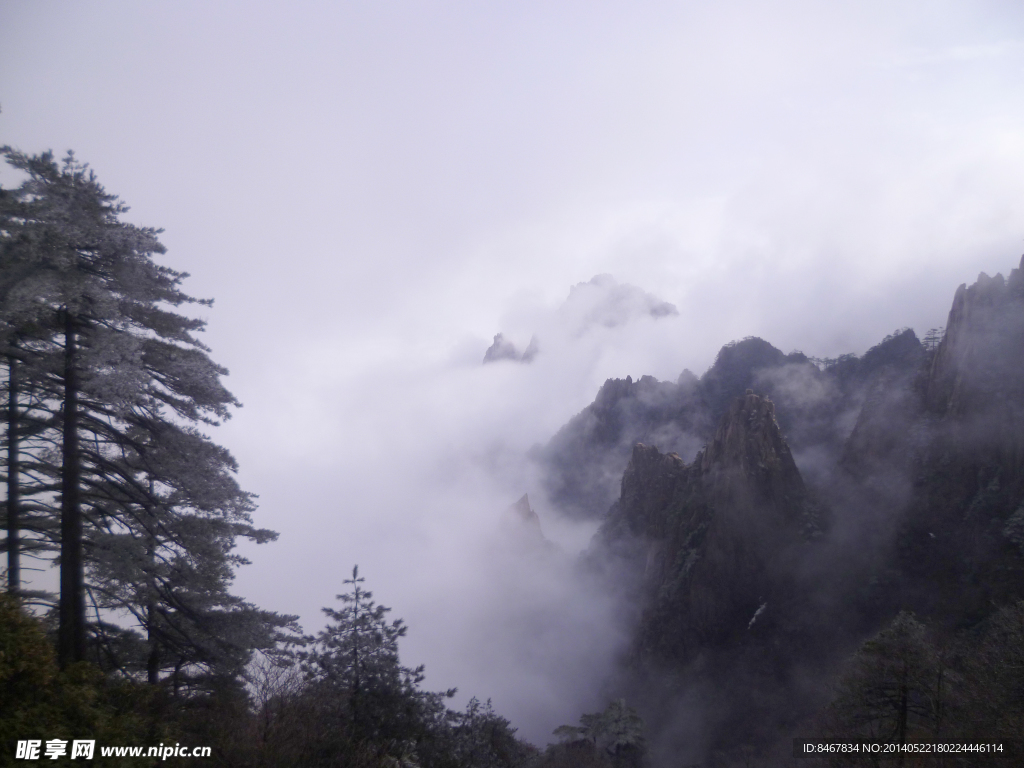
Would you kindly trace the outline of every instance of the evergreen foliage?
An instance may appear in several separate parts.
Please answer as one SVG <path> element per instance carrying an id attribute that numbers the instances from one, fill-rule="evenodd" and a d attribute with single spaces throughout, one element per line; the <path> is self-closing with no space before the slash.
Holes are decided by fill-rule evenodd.
<path id="1" fill-rule="evenodd" d="M 454 713 L 451 734 L 453 764 L 473 768 L 501 768 L 523 765 L 535 750 L 514 737 L 515 729 L 508 720 L 495 713 L 489 699 L 484 704 L 474 697 L 468 703 L 464 712 Z"/>
<path id="2" fill-rule="evenodd" d="M 121 220 L 127 208 L 103 189 L 92 172 L 70 154 L 60 164 L 48 153 L 34 157 L 3 147 L 7 161 L 27 176 L 23 185 L 2 195 L 0 231 L 0 343 L 6 364 L 8 412 L 4 461 L 9 489 L 4 506 L 11 592 L 21 590 L 17 565 L 22 549 L 39 555 L 60 552 L 59 659 L 63 668 L 86 657 L 89 642 L 101 645 L 92 654 L 105 665 L 128 672 L 144 669 L 153 684 L 170 672 L 176 690 L 219 676 L 240 674 L 253 648 L 271 648 L 294 626 L 293 619 L 263 612 L 229 593 L 234 567 L 245 562 L 231 551 L 238 536 L 264 543 L 277 534 L 252 527 L 253 497 L 237 486 L 234 459 L 199 430 L 229 417 L 237 402 L 219 381 L 226 371 L 213 362 L 197 336 L 206 322 L 178 313 L 179 306 L 211 304 L 187 295 L 179 287 L 187 275 L 157 264 L 152 257 L 164 252 L 156 230 L 136 227 Z M 133 639 L 103 619 L 108 611 L 131 616 L 146 637 Z M 96 617 L 89 628 L 87 609 Z"/>
<path id="3" fill-rule="evenodd" d="M 124 680 L 109 680 L 92 665 L 82 661 L 62 671 L 58 669 L 53 649 L 39 621 L 26 614 L 14 597 L 0 593 L 0 750 L 0 764 L 8 764 L 15 754 L 15 742 L 19 739 L 93 739 L 104 744 L 144 743 L 148 738 L 171 740 L 167 722 L 157 723 L 146 717 L 153 704 L 153 692 Z M 125 758 L 120 762 L 111 759 L 106 765 L 130 764 L 133 759 Z"/>
<path id="4" fill-rule="evenodd" d="M 540 765 L 549 768 L 564 766 L 609 766 L 615 768 L 638 768 L 646 764 L 647 747 L 643 720 L 633 708 L 628 706 L 623 698 L 610 702 L 603 712 L 581 715 L 579 726 L 561 725 L 553 732 L 560 740 L 559 744 L 549 747 Z"/>
<path id="5" fill-rule="evenodd" d="M 833 700 L 820 716 L 819 733 L 820 738 L 852 742 L 873 740 L 892 743 L 949 741 L 967 743 L 981 743 L 1018 738 L 1024 725 L 1024 602 L 1001 609 L 979 625 L 940 643 L 933 631 L 914 616 L 903 611 L 887 627 L 866 642 L 849 659 L 834 688 Z M 864 764 L 861 757 L 835 756 L 827 762 L 835 766 Z M 974 765 L 974 754 L 950 759 L 949 765 Z"/>
<path id="6" fill-rule="evenodd" d="M 400 618 L 389 622 L 385 616 L 391 609 L 375 604 L 372 593 L 360 587 L 364 580 L 354 567 L 351 578 L 344 581 L 352 590 L 337 596 L 343 605 L 340 609 L 323 608 L 331 622 L 318 636 L 312 650 L 304 655 L 303 669 L 312 687 L 326 705 L 334 708 L 338 721 L 346 723 L 349 730 L 345 737 L 358 742 L 391 742 L 401 749 L 403 745 L 414 745 L 426 720 L 436 708 L 441 698 L 454 696 L 454 689 L 441 694 L 428 694 L 418 690 L 423 678 L 423 667 L 409 668 L 400 665 L 397 641 L 408 631 Z"/>
<path id="7" fill-rule="evenodd" d="M 490 704 L 472 698 L 463 713 L 450 710 L 445 703 L 456 691 L 432 692 L 421 690 L 424 667 L 409 668 L 400 663 L 398 643 L 408 630 L 401 620 L 387 620 L 390 609 L 375 603 L 356 567 L 345 583 L 351 589 L 338 596 L 342 607 L 323 609 L 331 622 L 317 637 L 310 650 L 301 653 L 298 671 L 270 658 L 262 658 L 251 676 L 257 707 L 254 717 L 258 750 L 266 765 L 340 766 L 450 768 L 507 768 L 524 765 L 533 750 L 515 738 L 510 722 L 496 714 Z"/>
<path id="8" fill-rule="evenodd" d="M 941 692 L 944 670 L 940 655 L 928 638 L 926 629 L 911 613 L 899 613 L 889 627 L 864 644 L 849 662 L 837 688 L 837 696 L 829 708 L 834 724 L 845 737 L 884 741 L 901 744 L 927 737 L 937 737 L 942 725 Z"/>
<path id="9" fill-rule="evenodd" d="M 251 525 L 255 499 L 237 485 L 235 459 L 202 431 L 227 418 L 238 403 L 219 381 L 226 371 L 214 363 L 197 337 L 205 323 L 175 311 L 186 305 L 210 305 L 180 291 L 186 275 L 156 264 L 153 257 L 164 252 L 156 230 L 134 227 L 121 219 L 127 209 L 71 154 L 60 164 L 48 153 L 32 157 L 5 147 L 4 158 L 27 178 L 17 190 L 0 190 L 0 360 L 6 415 L 2 463 L 8 492 L 2 506 L 9 596 L 0 601 L 0 735 L 8 748 L 18 738 L 96 738 L 106 744 L 150 744 L 170 738 L 214 747 L 214 765 L 466 766 L 493 768 L 520 765 L 531 752 L 490 705 L 473 698 L 463 713 L 449 710 L 445 703 L 455 692 L 422 692 L 423 669 L 402 666 L 397 643 L 407 630 L 401 620 L 388 621 L 354 568 L 339 609 L 324 609 L 331 621 L 297 667 L 288 646 L 304 641 L 293 618 L 262 611 L 229 592 L 235 568 L 246 561 L 232 551 L 239 536 L 262 544 L 277 535 Z M 60 595 L 28 591 L 20 575 L 22 555 L 61 562 Z M 57 658 L 38 621 L 21 613 L 18 597 L 57 607 Z"/>

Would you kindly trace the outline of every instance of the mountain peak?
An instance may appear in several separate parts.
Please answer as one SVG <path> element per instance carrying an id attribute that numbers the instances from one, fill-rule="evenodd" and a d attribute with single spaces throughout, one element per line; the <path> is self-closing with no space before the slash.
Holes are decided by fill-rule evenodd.
<path id="1" fill-rule="evenodd" d="M 523 352 L 510 340 L 505 337 L 503 333 L 499 332 L 493 338 L 493 343 L 486 351 L 482 363 L 491 363 L 506 360 L 525 363 L 531 362 L 536 355 L 538 350 L 536 337 L 532 337 L 529 344 Z"/>
<path id="2" fill-rule="evenodd" d="M 957 290 L 947 320 L 946 331 L 933 359 L 927 387 L 927 401 L 932 408 L 940 412 L 960 415 L 990 407 L 991 403 L 1024 386 L 1024 376 L 1020 363 L 1024 356 L 1024 256 L 1020 267 L 1011 270 L 1008 279 L 999 274 L 992 278 L 982 271 L 974 285 L 961 284 Z"/>
<path id="3" fill-rule="evenodd" d="M 775 407 L 771 400 L 761 397 L 748 388 L 745 395 L 734 400 L 717 429 L 714 439 L 703 454 L 701 460 L 702 471 L 708 471 L 715 465 L 735 466 L 749 473 L 755 469 L 793 461 L 775 418 Z"/>

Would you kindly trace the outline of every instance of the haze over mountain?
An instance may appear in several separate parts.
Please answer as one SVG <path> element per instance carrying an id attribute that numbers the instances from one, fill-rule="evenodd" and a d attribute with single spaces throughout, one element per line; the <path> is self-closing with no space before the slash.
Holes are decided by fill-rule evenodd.
<path id="1" fill-rule="evenodd" d="M 604 708 L 613 683 L 594 675 L 636 650 L 637 617 L 577 563 L 617 500 L 637 441 L 690 467 L 746 389 L 772 401 L 781 436 L 829 536 L 857 552 L 894 540 L 892 510 L 910 504 L 894 590 L 884 573 L 861 600 L 886 593 L 938 600 L 920 587 L 936 575 L 966 616 L 981 597 L 1009 595 L 1000 575 L 966 568 L 948 548 L 966 536 L 978 564 L 1019 533 L 1019 518 L 1001 518 L 1013 487 L 1006 474 L 950 456 L 959 473 L 921 498 L 915 472 L 940 470 L 931 423 L 1012 424 L 1007 415 L 975 412 L 988 384 L 942 370 L 922 406 L 917 396 L 927 332 L 945 324 L 955 287 L 983 271 L 1008 275 L 1021 245 L 1019 207 L 1024 195 L 1024 11 L 1018 2 L 782 3 L 555 5 L 549 3 L 331 6 L 317 2 L 136 5 L 102 0 L 90 3 L 5 3 L 0 10 L 0 141 L 30 153 L 71 149 L 131 206 L 127 221 L 165 229 L 166 264 L 189 273 L 188 292 L 215 300 L 204 339 L 244 408 L 211 436 L 238 457 L 240 486 L 260 496 L 254 524 L 281 532 L 273 546 L 246 546 L 234 589 L 267 609 L 295 615 L 314 633 L 357 562 L 375 596 L 410 626 L 401 648 L 406 664 L 424 663 L 431 690 L 459 686 L 458 702 L 487 696 L 530 739 L 543 745 L 555 727 Z M 562 552 L 524 558 L 503 528 L 502 513 L 526 493 L 545 537 Z M 953 520 L 963 501 L 988 529 L 955 522 L 933 552 L 929 507 Z M 871 504 L 835 499 L 837 468 L 870 491 Z M 714 750 L 715 717 L 692 719 L 695 750 Z M 943 358 L 974 360 L 986 344 L 954 345 Z M 971 429 L 949 427 L 954 445 L 973 446 Z M 892 423 L 918 440 L 913 450 L 893 438 Z M 751 621 L 745 597 L 727 627 Z M 878 563 L 867 554 L 848 573 L 868 573 Z M 770 626 L 773 601 L 751 628 Z M 882 625 L 865 617 L 850 637 Z M 0 183 L 7 190 L 20 181 L 3 168 Z M 720 536 L 710 550 L 744 543 Z M 653 573 L 672 568 L 654 556 Z"/>
<path id="2" fill-rule="evenodd" d="M 858 642 L 908 610 L 930 623 L 940 644 L 957 636 L 964 658 L 971 659 L 973 637 L 1000 621 L 1000 611 L 1024 611 L 1024 565 L 1019 518 L 1024 520 L 1024 366 L 1024 261 L 1006 277 L 981 274 L 975 284 L 957 289 L 944 335 L 932 330 L 924 346 L 910 329 L 895 333 L 864 355 L 812 362 L 801 354 L 784 355 L 759 338 L 728 344 L 700 380 L 686 372 L 675 385 L 644 378 L 606 382 L 594 403 L 569 422 L 535 458 L 548 468 L 547 482 L 570 515 L 597 515 L 604 520 L 584 559 L 622 599 L 620 613 L 634 616 L 617 684 L 650 719 L 657 764 L 740 760 L 740 746 L 772 765 L 785 758 L 791 736 L 812 734 L 815 714 L 833 699 L 841 662 Z M 917 682 L 912 696 L 932 696 L 931 705 L 912 709 L 911 731 L 920 735 L 942 731 L 942 708 L 970 707 L 969 694 L 936 692 L 933 682 Z M 999 700 L 1000 715 L 967 715 L 947 722 L 945 737 L 976 732 L 1010 737 L 1024 712 L 1009 700 Z M 865 697 L 847 735 L 882 734 L 900 718 L 898 706 Z M 592 489 L 632 442 L 617 498 L 605 515 L 595 511 L 599 496 Z M 671 450 L 682 436 L 706 438 L 700 451 L 685 460 Z M 976 668 L 954 659 L 949 675 L 959 668 L 967 692 L 983 685 Z M 789 445 L 802 452 L 800 468 Z"/>
<path id="3" fill-rule="evenodd" d="M 604 274 L 596 276 L 586 283 L 579 283 L 571 288 L 567 300 L 557 309 L 557 332 L 579 337 L 595 327 L 616 328 L 639 318 L 656 318 L 678 315 L 676 307 L 632 285 L 621 285 L 610 275 Z M 529 344 L 522 352 L 499 332 L 484 356 L 484 362 L 496 362 L 503 359 L 530 362 L 539 351 L 539 341 L 536 335 L 531 336 Z"/>

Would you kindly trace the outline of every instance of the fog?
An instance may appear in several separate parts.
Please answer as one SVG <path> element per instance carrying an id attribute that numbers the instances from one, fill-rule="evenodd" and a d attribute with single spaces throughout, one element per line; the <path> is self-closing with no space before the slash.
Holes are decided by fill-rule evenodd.
<path id="1" fill-rule="evenodd" d="M 494 699 L 495 707 L 541 743 L 556 725 L 577 720 L 580 706 L 603 707 L 598 689 L 623 636 L 610 599 L 588 589 L 569 558 L 586 545 L 596 525 L 571 523 L 556 516 L 526 455 L 533 445 L 546 441 L 570 415 L 591 400 L 603 379 L 623 371 L 682 369 L 683 355 L 672 348 L 689 335 L 677 316 L 653 318 L 642 305 L 629 309 L 613 282 L 601 281 L 606 289 L 600 301 L 589 283 L 584 307 L 571 300 L 548 311 L 536 307 L 522 310 L 534 320 L 539 351 L 531 363 L 504 361 L 482 365 L 486 341 L 459 347 L 449 359 L 426 365 L 409 360 L 384 363 L 349 381 L 333 408 L 302 414 L 309 422 L 277 425 L 265 442 L 289 458 L 276 473 L 266 462 L 261 469 L 282 484 L 298 464 L 303 475 L 292 487 L 287 518 L 275 522 L 283 536 L 298 553 L 286 572 L 263 577 L 258 588 L 276 598 L 275 605 L 315 618 L 316 608 L 333 597 L 347 568 L 357 561 L 377 596 L 411 627 L 403 649 L 410 661 L 427 661 L 428 684 Z M 527 491 L 545 532 L 566 554 L 545 556 L 519 540 L 501 513 Z"/>
<path id="2" fill-rule="evenodd" d="M 1024 11 L 1019 3 L 759 3 L 685 4 L 405 3 L 370 5 L 181 2 L 160 7 L 116 2 L 27 4 L 0 1 L 0 142 L 29 152 L 74 150 L 131 207 L 130 221 L 165 228 L 166 264 L 192 273 L 185 290 L 215 300 L 206 339 L 244 408 L 213 435 L 239 458 L 243 486 L 261 496 L 257 525 L 280 531 L 280 541 L 244 552 L 254 562 L 239 572 L 236 591 L 263 607 L 298 615 L 311 633 L 356 563 L 376 598 L 411 627 L 401 649 L 406 665 L 426 664 L 427 686 L 487 698 L 533 741 L 603 704 L 601 674 L 624 642 L 618 609 L 607 595 L 585 583 L 571 563 L 595 529 L 557 517 L 526 454 L 592 401 L 605 378 L 646 375 L 674 382 L 685 367 L 700 376 L 723 343 L 750 335 L 817 357 L 862 352 L 896 329 L 942 326 L 957 284 L 1013 267 L 1023 246 L 1019 206 L 1024 194 Z M 566 554 L 524 555 L 501 513 L 528 492 L 545 534 Z M 530 363 L 481 361 L 498 331 L 523 350 L 535 337 L 538 353 Z M 826 397 L 795 376 L 785 382 L 795 396 Z"/>

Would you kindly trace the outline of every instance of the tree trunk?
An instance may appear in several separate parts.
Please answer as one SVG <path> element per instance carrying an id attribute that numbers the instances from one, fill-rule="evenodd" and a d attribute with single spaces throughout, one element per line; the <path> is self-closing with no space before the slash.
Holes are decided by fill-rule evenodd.
<path id="1" fill-rule="evenodd" d="M 149 626 L 148 631 L 148 640 L 150 647 L 150 652 L 147 659 L 147 680 L 150 685 L 155 685 L 159 684 L 159 674 L 160 664 L 159 643 L 156 637 L 152 624 L 155 620 L 155 606 L 151 600 L 147 608 Z"/>
<path id="2" fill-rule="evenodd" d="M 157 685 L 159 681 L 160 657 L 160 648 L 155 626 L 158 614 L 156 607 L 156 591 L 153 574 L 155 558 L 155 540 L 152 534 L 147 534 L 147 598 L 146 613 L 147 639 L 150 650 L 147 661 L 147 677 L 149 685 Z M 150 494 L 153 494 L 153 482 L 150 480 Z M 151 516 L 147 515 L 147 522 L 152 525 Z"/>
<path id="3" fill-rule="evenodd" d="M 908 719 L 909 697 L 909 687 L 907 681 L 907 672 L 905 664 L 901 677 L 898 695 L 899 699 L 898 704 L 897 740 L 901 749 L 898 758 L 897 766 L 903 766 L 905 753 L 901 750 L 906 741 Z"/>
<path id="4" fill-rule="evenodd" d="M 18 424 L 18 402 L 19 392 L 18 369 L 19 361 L 13 356 L 9 356 L 9 394 L 7 426 L 7 526 L 8 569 L 7 574 L 8 592 L 16 596 L 20 590 L 20 494 Z"/>
<path id="5" fill-rule="evenodd" d="M 77 355 L 74 318 L 69 310 L 64 309 L 65 348 L 64 353 L 64 397 L 62 423 L 61 561 L 58 642 L 58 660 L 61 668 L 84 659 L 86 646 L 83 552 L 83 525 L 80 498 L 81 460 L 78 444 L 78 398 Z"/>

